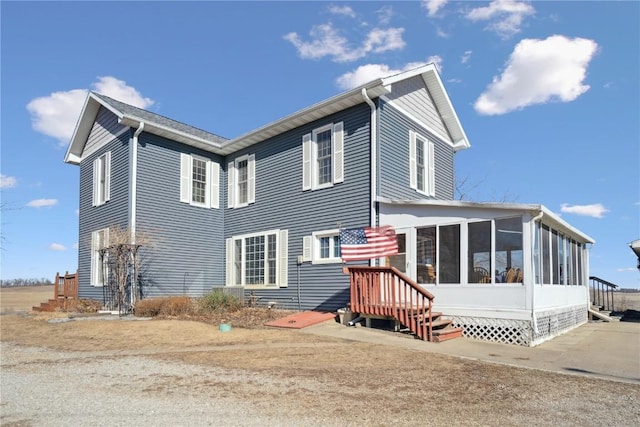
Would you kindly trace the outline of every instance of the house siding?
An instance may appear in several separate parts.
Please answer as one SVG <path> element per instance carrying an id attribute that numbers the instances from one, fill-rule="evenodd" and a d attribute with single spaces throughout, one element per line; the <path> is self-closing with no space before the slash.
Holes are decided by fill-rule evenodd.
<path id="1" fill-rule="evenodd" d="M 256 233 L 277 229 L 288 230 L 288 288 L 254 289 L 255 296 L 267 301 L 273 300 L 291 308 L 298 308 L 298 291 L 301 296 L 300 309 L 334 310 L 347 304 L 349 300 L 349 278 L 341 270 L 342 264 L 313 265 L 307 262 L 297 266 L 297 257 L 302 254 L 303 236 L 310 236 L 312 232 L 339 228 L 338 224 L 344 228 L 368 226 L 370 219 L 370 123 L 370 109 L 365 103 L 292 130 L 228 156 L 225 163 L 245 154 L 255 154 L 256 162 L 255 203 L 245 207 L 227 209 L 226 184 L 222 186 L 224 190 L 225 220 L 225 238 L 243 234 Z M 319 190 L 302 191 L 302 137 L 316 128 L 340 121 L 344 122 L 344 182 Z"/>
<path id="2" fill-rule="evenodd" d="M 106 108 L 100 107 L 91 131 L 84 149 L 84 156 L 90 155 L 105 144 L 111 141 L 129 128 L 118 123 L 118 117 Z"/>
<path id="3" fill-rule="evenodd" d="M 418 120 L 430 128 L 444 138 L 448 138 L 448 142 L 453 142 L 451 138 L 436 106 L 421 76 L 415 76 L 415 77 L 392 84 L 392 92 L 385 97 L 402 109 L 411 113 Z"/>
<path id="4" fill-rule="evenodd" d="M 383 197 L 394 199 L 429 199 L 452 200 L 454 196 L 454 152 L 452 146 L 438 138 L 426 129 L 411 120 L 400 112 L 389 103 L 382 101 L 379 105 L 379 135 L 378 194 Z M 409 133 L 411 129 L 435 143 L 435 198 L 419 193 L 410 187 L 409 156 Z"/>
<path id="5" fill-rule="evenodd" d="M 137 175 L 137 233 L 142 239 L 140 252 L 142 293 L 146 297 L 165 295 L 179 295 L 200 296 L 206 294 L 214 287 L 224 286 L 224 267 L 225 257 L 223 231 L 224 227 L 224 210 L 194 206 L 180 201 L 180 153 L 192 154 L 207 158 L 222 165 L 222 157 L 144 132 L 139 136 Z M 220 186 L 224 187 L 221 175 Z M 223 195 L 221 191 L 220 195 L 221 205 Z"/>
<path id="6" fill-rule="evenodd" d="M 124 228 L 128 227 L 129 185 L 128 181 L 130 161 L 129 142 L 130 132 L 124 132 L 90 155 L 83 158 L 80 164 L 79 239 L 78 266 L 79 278 L 79 298 L 103 300 L 103 288 L 91 286 L 91 244 L 92 232 L 102 229 L 116 226 Z M 92 206 L 93 182 L 93 161 L 107 151 L 111 152 L 110 200 L 101 206 Z"/>

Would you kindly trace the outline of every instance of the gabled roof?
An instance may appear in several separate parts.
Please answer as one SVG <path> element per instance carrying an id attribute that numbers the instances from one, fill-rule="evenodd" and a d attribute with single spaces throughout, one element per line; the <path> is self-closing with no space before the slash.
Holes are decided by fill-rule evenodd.
<path id="1" fill-rule="evenodd" d="M 101 106 L 108 109 L 117 116 L 120 124 L 138 129 L 140 123 L 145 122 L 145 131 L 162 136 L 210 151 L 216 146 L 228 140 L 227 139 L 200 129 L 143 109 L 138 108 L 98 93 L 90 92 L 87 97 L 80 117 L 75 129 L 65 157 L 65 162 L 78 164 L 99 110 Z"/>
<path id="2" fill-rule="evenodd" d="M 88 95 L 65 158 L 65 162 L 78 164 L 100 106 L 104 106 L 116 114 L 120 124 L 138 129 L 140 123 L 145 122 L 144 131 L 162 136 L 221 155 L 226 155 L 305 124 L 364 102 L 363 92 L 371 99 L 390 93 L 392 83 L 421 75 L 437 107 L 454 142 L 454 150 L 469 148 L 469 142 L 447 94 L 434 64 L 429 64 L 392 76 L 377 79 L 305 108 L 285 117 L 230 140 L 188 125 L 92 92 Z"/>

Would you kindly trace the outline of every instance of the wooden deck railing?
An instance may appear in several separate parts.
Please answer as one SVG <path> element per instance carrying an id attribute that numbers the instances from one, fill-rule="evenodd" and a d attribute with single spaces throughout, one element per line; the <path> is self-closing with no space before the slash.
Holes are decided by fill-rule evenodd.
<path id="1" fill-rule="evenodd" d="M 431 293 L 421 288 L 417 283 L 394 267 L 348 267 L 350 282 L 351 311 L 366 315 L 373 315 L 393 317 L 423 340 L 431 341 L 433 329 L 432 318 L 432 304 L 434 297 Z"/>
<path id="2" fill-rule="evenodd" d="M 591 302 L 592 304 L 600 307 L 600 310 L 609 311 L 615 311 L 614 296 L 614 290 L 619 287 L 612 283 L 594 276 L 590 276 Z"/>
<path id="3" fill-rule="evenodd" d="M 76 299 L 78 298 L 78 276 L 77 272 L 70 274 L 67 271 L 63 276 L 56 272 L 56 276 L 54 284 L 54 298 L 56 299 L 63 298 L 67 299 L 71 298 Z"/>

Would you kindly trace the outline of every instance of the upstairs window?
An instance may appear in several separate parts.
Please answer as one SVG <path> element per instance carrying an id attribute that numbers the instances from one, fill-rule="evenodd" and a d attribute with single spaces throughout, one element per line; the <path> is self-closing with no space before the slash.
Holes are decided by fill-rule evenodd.
<path id="1" fill-rule="evenodd" d="M 181 153 L 181 167 L 180 198 L 181 202 L 197 206 L 209 208 L 219 208 L 219 164 L 203 157 Z"/>
<path id="2" fill-rule="evenodd" d="M 236 208 L 246 206 L 255 203 L 255 154 L 241 156 L 228 164 L 228 208 Z"/>
<path id="3" fill-rule="evenodd" d="M 107 152 L 94 160 L 93 165 L 93 195 L 92 206 L 98 206 L 104 204 L 110 200 L 110 181 L 111 169 L 110 165 L 111 161 L 111 152 Z"/>
<path id="4" fill-rule="evenodd" d="M 343 122 L 333 124 L 329 124 L 313 130 L 312 132 L 303 136 L 303 191 L 332 187 L 333 185 L 344 181 L 344 141 Z"/>
<path id="5" fill-rule="evenodd" d="M 435 196 L 435 150 L 434 143 L 426 138 L 410 130 L 410 187 L 420 193 L 430 196 Z"/>

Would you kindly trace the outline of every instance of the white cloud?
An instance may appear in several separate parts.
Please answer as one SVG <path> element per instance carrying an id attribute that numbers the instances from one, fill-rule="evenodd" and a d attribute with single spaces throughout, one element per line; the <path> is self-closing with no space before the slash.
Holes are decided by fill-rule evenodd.
<path id="1" fill-rule="evenodd" d="M 428 62 L 415 62 L 413 63 L 409 63 L 400 69 L 393 69 L 385 64 L 367 64 L 359 67 L 355 70 L 344 74 L 336 79 L 336 83 L 341 89 L 346 90 L 351 89 L 378 78 L 394 75 L 426 64 Z"/>
<path id="2" fill-rule="evenodd" d="M 448 3 L 448 0 L 423 0 L 422 3 L 423 9 L 424 7 L 427 11 L 429 16 L 433 17 L 434 16 Z"/>
<path id="3" fill-rule="evenodd" d="M 49 249 L 53 251 L 66 251 L 67 249 L 64 245 L 57 243 L 52 243 L 49 245 Z"/>
<path id="4" fill-rule="evenodd" d="M 561 205 L 561 212 L 583 216 L 587 216 L 595 218 L 602 218 L 609 210 L 607 209 L 600 203 L 588 205 L 569 205 L 565 203 Z"/>
<path id="5" fill-rule="evenodd" d="M 40 208 L 45 207 L 49 207 L 57 205 L 58 201 L 57 199 L 37 199 L 31 201 L 26 204 L 27 207 Z"/>
<path id="6" fill-rule="evenodd" d="M 535 10 L 528 2 L 513 0 L 494 0 L 487 6 L 472 9 L 466 14 L 466 18 L 472 21 L 490 21 L 486 28 L 487 30 L 492 31 L 504 38 L 508 38 L 513 35 L 519 32 L 524 17 L 535 14 Z"/>
<path id="7" fill-rule="evenodd" d="M 524 39 L 517 44 L 512 53 L 501 76 L 494 76 L 492 82 L 477 100 L 474 106 L 478 114 L 495 115 L 503 114 L 532 105 L 554 101 L 571 102 L 590 89 L 590 86 L 583 84 L 587 71 L 588 65 L 599 47 L 595 41 L 581 38 L 570 39 L 560 35 L 555 35 L 543 40 L 535 39 Z"/>
<path id="8" fill-rule="evenodd" d="M 348 6 L 337 6 L 333 5 L 329 7 L 329 12 L 336 15 L 342 15 L 354 18 L 356 17 L 356 15 L 352 8 Z"/>
<path id="9" fill-rule="evenodd" d="M 350 47 L 349 41 L 336 30 L 331 23 L 314 26 L 310 31 L 311 41 L 307 42 L 303 41 L 295 31 L 282 37 L 295 46 L 301 58 L 306 59 L 318 59 L 328 56 L 335 62 L 347 62 L 354 61 L 363 57 L 369 53 L 380 53 L 392 50 L 400 50 L 406 45 L 402 37 L 405 28 L 390 28 L 386 29 L 374 28 L 367 35 L 360 47 L 354 48 Z"/>
<path id="10" fill-rule="evenodd" d="M 79 246 L 78 242 L 77 242 L 73 244 L 73 249 L 78 249 L 79 247 Z"/>
<path id="11" fill-rule="evenodd" d="M 442 66 L 443 58 L 438 55 L 433 55 L 429 57 L 428 56 L 426 63 L 433 63 L 439 73 L 442 73 Z M 411 67 L 414 68 L 416 67 Z"/>
<path id="12" fill-rule="evenodd" d="M 378 22 L 383 25 L 387 25 L 391 20 L 391 19 L 394 15 L 395 14 L 393 8 L 390 6 L 385 6 L 380 9 L 376 11 L 376 13 L 378 17 Z"/>
<path id="13" fill-rule="evenodd" d="M 67 91 L 54 92 L 47 96 L 36 98 L 29 102 L 26 107 L 30 114 L 33 129 L 43 134 L 57 139 L 62 147 L 69 142 L 88 92 L 86 89 L 74 89 Z M 149 98 L 143 97 L 135 88 L 128 86 L 126 82 L 110 76 L 103 76 L 91 85 L 92 90 L 99 93 L 140 108 L 147 108 L 155 102 Z"/>
<path id="14" fill-rule="evenodd" d="M 0 188 L 12 188 L 16 186 L 17 184 L 17 180 L 15 177 L 2 174 L 0 174 Z"/>
<path id="15" fill-rule="evenodd" d="M 467 63 L 470 59 L 472 54 L 472 51 L 470 50 L 466 50 L 468 51 L 465 51 L 461 58 L 461 63 L 463 64 Z"/>
<path id="16" fill-rule="evenodd" d="M 627 267 L 625 268 L 617 268 L 616 271 L 619 272 L 637 271 L 637 268 L 635 267 Z"/>

